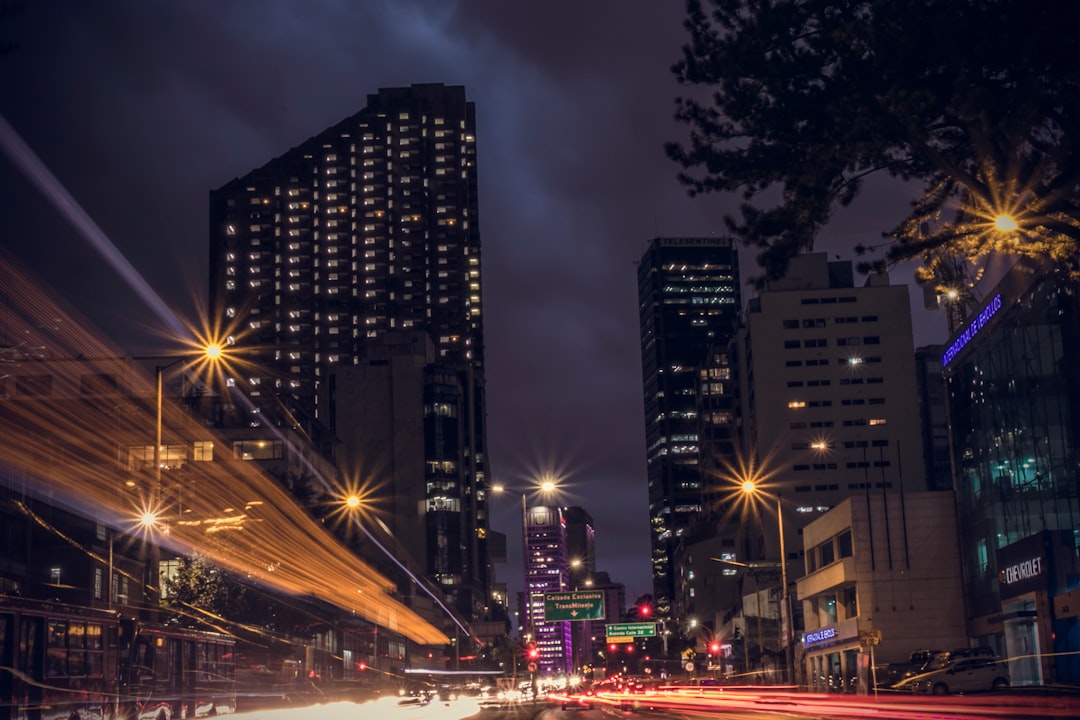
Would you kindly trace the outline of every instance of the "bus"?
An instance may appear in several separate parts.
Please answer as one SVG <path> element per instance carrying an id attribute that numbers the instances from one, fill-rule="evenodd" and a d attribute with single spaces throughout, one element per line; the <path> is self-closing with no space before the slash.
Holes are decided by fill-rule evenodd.
<path id="1" fill-rule="evenodd" d="M 234 713 L 237 707 L 233 667 L 234 639 L 216 633 L 161 626 L 122 616 L 118 612 L 0 595 L 0 720 L 119 720 L 189 718 Z"/>

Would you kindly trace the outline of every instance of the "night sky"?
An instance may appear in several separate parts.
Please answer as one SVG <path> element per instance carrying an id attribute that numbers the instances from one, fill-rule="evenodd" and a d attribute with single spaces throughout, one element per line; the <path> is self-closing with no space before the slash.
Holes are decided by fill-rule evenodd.
<path id="1" fill-rule="evenodd" d="M 721 234 L 723 215 L 736 206 L 729 196 L 688 197 L 662 147 L 666 141 L 683 139 L 686 131 L 672 119 L 678 87 L 670 70 L 685 40 L 679 0 L 602 0 L 520 3 L 501 0 L 232 0 L 218 4 L 159 0 L 27 1 L 1 3 L 0 42 L 0 114 L 163 300 L 191 320 L 208 300 L 208 192 L 250 171 L 364 107 L 367 96 L 380 88 L 431 82 L 463 86 L 476 107 L 488 389 L 489 443 L 494 480 L 519 488 L 544 471 L 563 475 L 561 503 L 584 506 L 596 521 L 598 566 L 626 585 L 629 600 L 650 590 L 636 263 L 651 237 Z M 161 352 L 161 321 L 44 194 L 30 183 L 6 150 L 0 153 L 0 242 L 126 351 L 135 354 Z M 914 191 L 886 180 L 869 183 L 862 199 L 837 215 L 817 247 L 848 260 L 856 243 L 873 244 L 903 216 Z M 514 591 L 521 588 L 520 497 L 497 500 L 493 527 L 509 535 L 511 564 L 498 570 Z M 945 341 L 944 316 L 916 313 L 916 344 Z M 756 274 L 752 251 L 743 252 L 743 277 Z M 910 267 L 893 273 L 893 282 L 909 281 Z M 921 307 L 921 290 L 912 287 L 912 307 Z"/>

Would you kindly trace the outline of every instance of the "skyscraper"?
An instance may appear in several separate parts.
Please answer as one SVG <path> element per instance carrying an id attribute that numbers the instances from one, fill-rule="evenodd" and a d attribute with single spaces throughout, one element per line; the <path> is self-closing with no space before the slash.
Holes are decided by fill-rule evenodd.
<path id="1" fill-rule="evenodd" d="M 567 526 L 563 510 L 556 506 L 533 506 L 526 509 L 525 568 L 526 579 L 525 590 L 526 629 L 539 651 L 539 673 L 549 675 L 565 673 L 572 669 L 572 648 L 571 623 L 567 621 L 549 621 L 545 619 L 545 594 L 568 590 L 569 562 L 567 554 Z"/>
<path id="2" fill-rule="evenodd" d="M 425 529 L 426 539 L 411 546 L 428 557 L 416 558 L 462 610 L 476 616 L 488 602 L 483 594 L 490 580 L 484 540 L 487 531 L 484 351 L 474 103 L 467 101 L 463 87 L 432 84 L 385 89 L 368 96 L 366 108 L 210 194 L 211 308 L 227 323 L 237 350 L 252 362 L 242 381 L 255 406 L 252 422 L 260 423 L 260 407 L 280 400 L 296 425 L 328 429 L 323 450 L 344 468 L 364 468 L 370 485 L 412 495 L 421 502 L 400 504 L 392 526 Z M 413 383 L 415 403 L 381 403 L 369 409 L 399 414 L 385 419 L 396 427 L 395 452 L 356 442 L 356 416 L 367 411 L 354 403 L 373 398 L 370 385 L 405 345 L 426 371 L 410 374 L 399 361 L 395 380 Z M 430 354 L 415 337 L 417 331 L 429 336 Z M 412 452 L 423 462 L 396 462 Z M 356 391 L 355 383 L 370 383 L 366 390 Z M 343 397 L 356 401 L 346 408 Z"/>
<path id="3" fill-rule="evenodd" d="M 693 527 L 707 509 L 705 484 L 700 463 L 702 453 L 701 374 L 706 365 L 716 363 L 709 357 L 712 350 L 726 347 L 737 326 L 740 309 L 740 287 L 737 250 L 729 238 L 657 238 L 651 241 L 638 266 L 639 301 L 643 378 L 653 594 L 660 615 L 669 616 L 674 589 L 673 556 L 679 540 Z"/>

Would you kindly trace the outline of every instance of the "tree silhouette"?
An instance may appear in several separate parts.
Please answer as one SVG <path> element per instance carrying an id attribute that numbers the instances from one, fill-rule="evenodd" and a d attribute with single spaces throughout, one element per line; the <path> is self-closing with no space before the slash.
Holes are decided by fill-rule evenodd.
<path id="1" fill-rule="evenodd" d="M 884 232 L 884 255 L 859 264 L 864 272 L 913 258 L 922 261 L 920 280 L 934 281 L 939 260 L 953 256 L 974 260 L 994 251 L 1048 258 L 1075 271 L 1080 230 L 1080 168 L 1076 138 L 1080 109 L 1080 33 L 1080 3 L 1030 3 L 1025 0 L 936 0 L 881 2 L 846 0 L 687 0 L 686 28 L 691 36 L 672 72 L 693 92 L 676 100 L 676 118 L 690 127 L 689 141 L 667 143 L 667 154 L 682 167 L 679 177 L 690 193 L 739 192 L 743 201 L 738 216 L 724 218 L 731 235 L 758 250 L 759 285 L 783 275 L 791 256 L 809 249 L 836 209 L 852 203 L 869 175 L 880 172 L 922 185 L 922 192 L 901 224 Z M 992 220 L 1007 212 L 1016 227 L 996 228 Z"/>

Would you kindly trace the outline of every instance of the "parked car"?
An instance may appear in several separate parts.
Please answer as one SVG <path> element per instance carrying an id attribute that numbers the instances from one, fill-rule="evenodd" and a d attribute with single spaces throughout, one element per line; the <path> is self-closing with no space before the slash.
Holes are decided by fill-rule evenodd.
<path id="1" fill-rule="evenodd" d="M 878 673 L 877 683 L 879 687 L 888 688 L 895 688 L 901 682 L 926 670 L 929 663 L 943 651 L 939 650 L 919 649 L 910 653 L 907 661 L 889 664 Z"/>
<path id="2" fill-rule="evenodd" d="M 1007 664 L 988 648 L 964 648 L 947 653 L 939 653 L 933 657 L 923 671 L 899 682 L 894 687 L 899 690 L 905 690 L 917 693 L 948 694 L 953 693 L 982 692 L 1001 689 L 1009 686 L 1010 678 Z"/>

